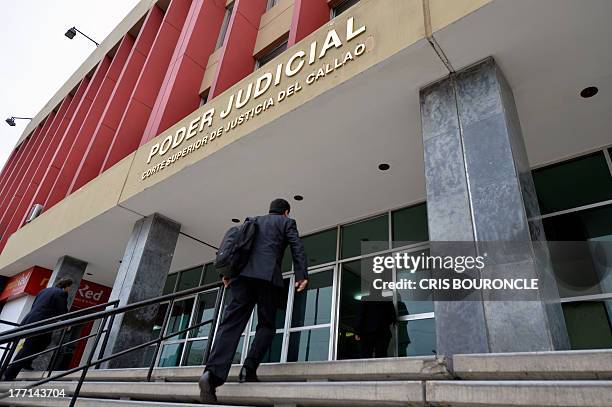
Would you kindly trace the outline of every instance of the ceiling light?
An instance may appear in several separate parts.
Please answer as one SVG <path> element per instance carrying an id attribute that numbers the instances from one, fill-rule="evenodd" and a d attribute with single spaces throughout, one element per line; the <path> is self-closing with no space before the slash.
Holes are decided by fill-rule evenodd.
<path id="1" fill-rule="evenodd" d="M 390 165 L 386 163 L 382 163 L 378 165 L 378 169 L 382 171 L 386 171 L 390 169 Z"/>
<path id="2" fill-rule="evenodd" d="M 294 200 L 298 201 L 302 201 L 304 199 L 302 195 L 295 195 L 294 198 Z"/>
<path id="3" fill-rule="evenodd" d="M 594 96 L 598 93 L 598 88 L 593 86 L 592 86 L 584 88 L 580 93 L 580 96 L 583 98 L 590 98 Z"/>

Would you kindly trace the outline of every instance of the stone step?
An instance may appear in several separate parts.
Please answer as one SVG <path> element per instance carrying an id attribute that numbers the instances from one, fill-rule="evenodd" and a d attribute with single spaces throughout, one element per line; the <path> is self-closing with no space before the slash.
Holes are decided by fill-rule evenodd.
<path id="1" fill-rule="evenodd" d="M 218 400 L 223 404 L 278 406 L 285 405 L 316 406 L 421 406 L 490 407 L 495 406 L 518 407 L 608 407 L 612 406 L 612 381 L 599 380 L 595 381 L 483 381 L 433 380 L 424 382 L 416 381 L 319 382 L 243 383 L 228 383 L 218 389 Z M 172 404 L 177 403 L 197 403 L 199 392 L 197 383 L 169 382 L 148 383 L 138 382 L 88 382 L 83 385 L 79 406 L 168 406 L 185 407 L 195 404 Z M 60 406 L 67 405 L 69 399 L 57 400 L 23 400 L 16 402 L 3 399 L 1 405 L 37 405 Z M 69 396 L 77 385 L 74 381 L 49 383 L 45 388 L 64 389 Z M 0 383 L 0 390 L 5 391 L 11 386 L 15 388 L 22 387 L 26 382 Z M 143 400 L 149 403 L 138 403 L 132 400 Z"/>
<path id="2" fill-rule="evenodd" d="M 612 350 L 587 350 L 581 351 L 529 352 L 494 354 L 483 354 L 455 355 L 452 360 L 453 372 L 456 377 L 468 380 L 601 380 L 612 380 Z"/>
<path id="3" fill-rule="evenodd" d="M 425 357 L 387 358 L 380 359 L 313 362 L 280 363 L 262 364 L 257 371 L 260 381 L 281 381 L 285 382 L 292 381 L 324 380 L 339 381 L 356 381 L 419 380 L 442 379 L 451 378 L 443 358 L 432 356 Z M 86 381 L 145 381 L 149 369 L 143 368 L 133 369 L 111 369 L 89 370 Z M 189 367 L 156 368 L 153 372 L 152 381 L 174 381 L 193 382 L 198 380 L 203 371 L 203 366 Z M 36 380 L 41 378 L 42 372 L 30 372 L 24 371 L 19 376 L 19 380 Z M 235 365 L 231 368 L 228 381 L 233 382 L 237 381 L 240 366 Z M 76 380 L 80 379 L 80 372 L 64 377 L 62 380 Z"/>
<path id="4" fill-rule="evenodd" d="M 323 406 L 424 406 L 423 384 L 419 381 L 358 381 L 356 382 L 301 382 L 257 383 L 228 383 L 217 389 L 217 395 L 220 403 L 231 404 L 282 405 Z M 81 390 L 81 396 L 87 398 L 105 398 L 114 399 L 127 398 L 147 401 L 197 403 L 199 396 L 199 389 L 197 383 L 167 382 L 85 382 Z M 67 394 L 72 394 L 76 385 L 74 381 L 68 382 L 53 382 L 44 386 L 49 389 L 64 389 Z M 11 386 L 17 388 L 25 382 L 13 382 L 11 383 L 0 383 L 0 390 L 5 391 Z"/>
<path id="5" fill-rule="evenodd" d="M 85 398 L 79 398 L 75 405 L 78 407 L 208 407 L 213 407 L 212 405 L 208 405 L 187 403 L 176 403 L 153 401 L 120 400 Z M 0 405 L 5 406 L 32 406 L 34 405 L 42 407 L 68 407 L 70 403 L 70 396 L 65 398 L 27 399 L 28 398 L 14 399 L 8 399 L 0 400 Z M 231 406 L 215 405 L 214 407 L 238 407 L 236 406 Z"/>
<path id="6" fill-rule="evenodd" d="M 427 403 L 432 406 L 475 407 L 502 406 L 513 407 L 608 407 L 612 406 L 612 381 L 487 381 L 460 381 L 428 381 L 425 385 L 425 390 Z"/>

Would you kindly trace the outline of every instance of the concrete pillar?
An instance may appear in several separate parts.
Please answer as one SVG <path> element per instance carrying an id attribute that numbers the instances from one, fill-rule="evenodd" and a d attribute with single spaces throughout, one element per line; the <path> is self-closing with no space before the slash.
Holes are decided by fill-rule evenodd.
<path id="1" fill-rule="evenodd" d="M 61 278 L 71 278 L 74 283 L 70 289 L 68 297 L 68 309 L 72 308 L 71 307 L 81 281 L 87 267 L 87 262 L 68 256 L 62 256 L 58 261 L 55 266 L 49 280 L 48 287 L 53 287 Z"/>
<path id="2" fill-rule="evenodd" d="M 68 294 L 68 309 L 70 310 L 82 278 L 87 267 L 87 262 L 68 256 L 62 256 L 57 262 L 49 279 L 47 287 L 51 287 L 55 286 L 57 282 L 63 278 L 71 278 L 74 283 L 71 287 Z M 49 352 L 32 361 L 34 370 L 46 370 L 52 358 L 53 352 Z M 50 347 L 52 347 L 58 344 L 61 336 L 61 330 L 54 332 Z"/>
<path id="3" fill-rule="evenodd" d="M 136 222 L 126 248 L 110 298 L 110 302 L 119 298 L 119 306 L 141 301 L 161 295 L 171 264 L 181 225 L 156 213 Z M 158 306 L 152 306 L 116 316 L 113 323 L 105 352 L 106 356 L 151 340 L 151 331 Z M 144 349 L 110 361 L 106 367 L 110 368 L 133 367 L 140 366 L 143 361 Z"/>
<path id="4" fill-rule="evenodd" d="M 491 242 L 514 242 L 505 248 L 491 251 L 484 273 L 498 277 L 520 276 L 540 279 L 540 289 L 535 301 L 486 301 L 479 293 L 468 301 L 435 301 L 435 313 L 438 354 L 528 351 L 541 351 L 570 348 L 556 285 L 552 274 L 541 221 L 532 219 L 540 214 L 513 93 L 494 59 L 490 58 L 423 89 L 420 94 L 430 241 L 474 241 L 474 247 Z"/>

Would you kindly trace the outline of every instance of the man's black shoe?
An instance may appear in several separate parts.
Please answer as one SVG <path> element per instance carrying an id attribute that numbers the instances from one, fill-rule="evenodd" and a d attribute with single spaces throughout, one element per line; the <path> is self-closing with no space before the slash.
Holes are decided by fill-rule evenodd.
<path id="1" fill-rule="evenodd" d="M 213 376 L 209 371 L 205 371 L 199 380 L 200 396 L 201 402 L 204 404 L 217 404 L 217 400 L 215 386 L 213 382 Z"/>
<path id="2" fill-rule="evenodd" d="M 250 382 L 259 382 L 259 380 L 256 374 L 256 371 L 247 368 L 243 366 L 240 371 L 238 379 L 239 383 Z"/>

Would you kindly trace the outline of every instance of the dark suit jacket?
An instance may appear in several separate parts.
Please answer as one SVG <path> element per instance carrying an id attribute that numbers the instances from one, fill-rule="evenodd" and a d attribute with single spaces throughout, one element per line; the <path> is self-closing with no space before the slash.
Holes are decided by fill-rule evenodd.
<path id="1" fill-rule="evenodd" d="M 379 334 L 389 332 L 390 325 L 396 322 L 396 312 L 392 301 L 368 301 L 366 296 L 360 303 L 357 319 L 356 334 L 360 335 Z"/>
<path id="2" fill-rule="evenodd" d="M 68 296 L 67 292 L 57 287 L 49 287 L 42 290 L 36 297 L 33 303 L 30 311 L 25 317 L 21 323 L 22 325 L 35 322 L 56 316 L 64 314 L 68 312 L 67 304 Z"/>
<path id="3" fill-rule="evenodd" d="M 248 263 L 239 275 L 269 281 L 277 287 L 283 287 L 283 282 L 281 268 L 282 259 L 286 248 L 289 244 L 293 259 L 296 281 L 307 278 L 307 262 L 303 244 L 299 236 L 295 220 L 278 214 L 269 214 L 257 218 L 257 232 L 250 255 Z"/>

